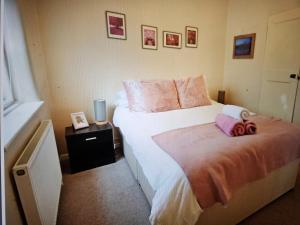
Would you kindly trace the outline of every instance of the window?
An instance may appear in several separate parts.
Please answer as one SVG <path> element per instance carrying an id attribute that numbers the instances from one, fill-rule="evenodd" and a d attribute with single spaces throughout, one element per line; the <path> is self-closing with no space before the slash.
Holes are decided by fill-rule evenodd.
<path id="1" fill-rule="evenodd" d="M 4 58 L 2 62 L 3 64 L 4 77 L 3 82 L 3 100 L 4 104 L 3 133 L 4 144 L 7 145 L 12 141 L 17 134 L 33 116 L 43 103 L 39 98 L 37 94 L 27 51 L 27 47 L 22 26 L 22 20 L 18 9 L 17 0 L 6 0 L 4 6 Z"/>

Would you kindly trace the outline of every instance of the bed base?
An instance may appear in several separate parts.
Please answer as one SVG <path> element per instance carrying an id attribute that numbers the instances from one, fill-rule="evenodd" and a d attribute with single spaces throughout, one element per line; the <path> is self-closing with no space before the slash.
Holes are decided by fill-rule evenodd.
<path id="1" fill-rule="evenodd" d="M 296 182 L 299 166 L 300 158 L 283 167 L 274 171 L 264 178 L 246 185 L 237 191 L 233 196 L 226 208 L 218 203 L 204 211 L 200 216 L 196 224 L 197 225 L 233 225 L 238 223 L 255 212 L 290 190 L 294 188 Z M 152 200 L 155 193 L 152 188 L 143 172 L 142 168 L 132 152 L 131 148 L 123 138 L 123 144 L 124 154 L 130 168 L 135 178 L 140 185 L 150 205 L 152 205 Z"/>

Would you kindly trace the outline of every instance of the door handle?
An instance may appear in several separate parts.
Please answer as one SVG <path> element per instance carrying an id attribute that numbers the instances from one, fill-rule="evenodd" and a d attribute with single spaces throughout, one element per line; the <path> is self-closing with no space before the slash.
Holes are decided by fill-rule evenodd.
<path id="1" fill-rule="evenodd" d="M 295 79 L 296 79 L 296 74 L 290 74 L 290 78 Z"/>

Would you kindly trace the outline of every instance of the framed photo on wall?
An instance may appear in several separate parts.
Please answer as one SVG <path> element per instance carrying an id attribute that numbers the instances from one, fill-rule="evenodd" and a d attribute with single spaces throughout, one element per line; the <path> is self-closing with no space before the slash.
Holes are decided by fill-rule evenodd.
<path id="1" fill-rule="evenodd" d="M 233 59 L 249 59 L 254 57 L 254 51 L 256 34 L 254 33 L 250 34 L 240 35 L 234 37 L 233 52 Z"/>
<path id="2" fill-rule="evenodd" d="M 163 47 L 174 48 L 180 49 L 182 46 L 182 34 L 180 33 L 165 31 L 163 31 Z"/>
<path id="3" fill-rule="evenodd" d="M 198 42 L 198 28 L 196 27 L 186 26 L 185 35 L 185 37 L 186 47 L 193 48 L 197 48 Z"/>
<path id="4" fill-rule="evenodd" d="M 106 20 L 107 34 L 108 38 L 112 38 L 125 40 L 127 39 L 126 32 L 126 21 L 125 14 L 115 12 L 107 11 L 105 12 L 106 16 Z"/>
<path id="5" fill-rule="evenodd" d="M 83 128 L 90 126 L 89 125 L 85 116 L 84 112 L 78 112 L 74 113 L 71 113 L 71 118 L 73 126 L 75 130 Z"/>
<path id="6" fill-rule="evenodd" d="M 142 44 L 142 48 L 145 49 L 149 49 L 156 50 L 158 49 L 157 36 L 157 27 L 145 25 L 141 25 Z"/>

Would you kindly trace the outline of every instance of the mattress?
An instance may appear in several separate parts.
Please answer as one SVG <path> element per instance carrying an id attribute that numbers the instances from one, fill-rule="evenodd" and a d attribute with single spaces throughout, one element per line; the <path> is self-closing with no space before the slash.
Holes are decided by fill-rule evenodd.
<path id="1" fill-rule="evenodd" d="M 165 224 L 192 225 L 196 223 L 200 215 L 204 212 L 199 206 L 188 181 L 184 173 L 178 164 L 166 153 L 153 142 L 151 136 L 170 130 L 200 124 L 204 124 L 214 122 L 216 115 L 222 111 L 223 105 L 215 102 L 209 106 L 204 106 L 187 109 L 174 110 L 165 112 L 153 113 L 131 112 L 125 107 L 117 107 L 114 114 L 113 121 L 115 126 L 120 128 L 120 130 L 123 135 L 124 142 L 130 150 L 130 154 L 125 154 L 127 160 L 132 162 L 137 161 L 137 163 L 129 163 L 134 174 L 140 182 L 148 200 L 152 205 L 150 220 L 152 224 Z"/>

